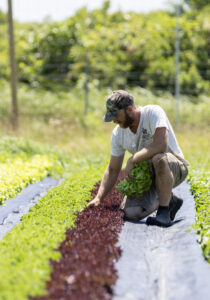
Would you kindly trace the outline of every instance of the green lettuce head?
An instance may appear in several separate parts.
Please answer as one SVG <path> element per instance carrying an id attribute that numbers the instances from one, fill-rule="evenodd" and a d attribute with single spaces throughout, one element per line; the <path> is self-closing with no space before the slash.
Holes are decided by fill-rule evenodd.
<path id="1" fill-rule="evenodd" d="M 117 187 L 118 191 L 123 194 L 126 195 L 133 196 L 135 195 L 140 196 L 142 195 L 144 191 L 148 191 L 150 189 L 152 182 L 150 166 L 149 166 L 148 162 L 141 162 L 136 164 L 134 168 L 131 172 L 132 177 L 129 182 L 125 179 L 120 182 Z"/>

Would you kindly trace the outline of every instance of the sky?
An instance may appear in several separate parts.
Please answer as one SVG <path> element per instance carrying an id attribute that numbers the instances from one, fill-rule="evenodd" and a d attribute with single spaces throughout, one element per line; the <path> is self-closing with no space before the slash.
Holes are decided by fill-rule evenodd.
<path id="1" fill-rule="evenodd" d="M 101 7 L 104 0 L 12 0 L 13 4 L 13 14 L 15 19 L 21 22 L 26 22 L 35 21 L 40 22 L 46 17 L 47 17 L 54 21 L 60 21 L 65 19 L 73 15 L 80 7 L 86 6 L 90 10 Z M 142 12 L 147 12 L 152 10 L 163 9 L 168 9 L 168 0 L 111 0 L 111 11 L 119 10 L 119 9 L 125 12 L 129 11 Z M 7 11 L 7 0 L 0 0 L 0 9 L 5 12 Z"/>

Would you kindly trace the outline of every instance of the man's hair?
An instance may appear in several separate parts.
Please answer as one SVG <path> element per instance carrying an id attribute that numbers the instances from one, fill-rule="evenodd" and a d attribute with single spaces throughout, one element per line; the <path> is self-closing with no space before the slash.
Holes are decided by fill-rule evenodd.
<path id="1" fill-rule="evenodd" d="M 107 100 L 109 99 L 113 101 L 114 100 L 117 105 L 118 108 L 120 109 L 125 108 L 130 105 L 133 106 L 134 106 L 134 100 L 133 96 L 126 91 L 124 90 L 115 90 L 117 91 L 113 91 L 111 95 L 110 94 Z"/>

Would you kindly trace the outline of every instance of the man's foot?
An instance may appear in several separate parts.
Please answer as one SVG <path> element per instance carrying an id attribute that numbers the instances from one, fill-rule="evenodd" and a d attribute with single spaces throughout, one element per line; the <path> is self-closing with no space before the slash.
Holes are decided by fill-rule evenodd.
<path id="1" fill-rule="evenodd" d="M 146 224 L 149 225 L 154 225 L 158 226 L 167 227 L 171 226 L 171 224 L 170 211 L 169 207 L 167 207 L 159 206 L 156 216 L 157 217 L 148 217 L 146 221 Z"/>
<path id="2" fill-rule="evenodd" d="M 170 213 L 170 217 L 172 222 L 173 221 L 177 212 L 181 207 L 183 203 L 183 200 L 175 195 L 173 194 L 172 194 L 169 205 Z"/>

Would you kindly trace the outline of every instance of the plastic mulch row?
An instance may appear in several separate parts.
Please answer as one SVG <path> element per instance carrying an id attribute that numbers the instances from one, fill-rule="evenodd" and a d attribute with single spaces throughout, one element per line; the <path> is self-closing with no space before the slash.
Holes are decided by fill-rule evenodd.
<path id="1" fill-rule="evenodd" d="M 110 194 L 105 198 L 103 203 L 99 207 L 87 208 L 78 214 L 74 229 L 66 230 L 66 239 L 60 245 L 58 249 L 61 253 L 62 257 L 59 261 L 50 261 L 52 271 L 50 280 L 46 284 L 47 293 L 45 296 L 30 298 L 34 300 L 65 299 L 77 300 L 112 299 L 113 289 L 114 285 L 117 279 L 117 273 L 114 266 L 115 262 L 119 259 L 121 252 L 120 248 L 116 246 L 118 240 L 118 236 L 124 222 L 123 217 L 123 212 L 118 209 L 122 199 L 122 195 L 114 188 Z M 99 184 L 97 184 L 94 191 L 92 191 L 92 197 L 96 194 L 99 188 Z M 123 172 L 121 172 L 117 182 L 123 179 Z"/>

